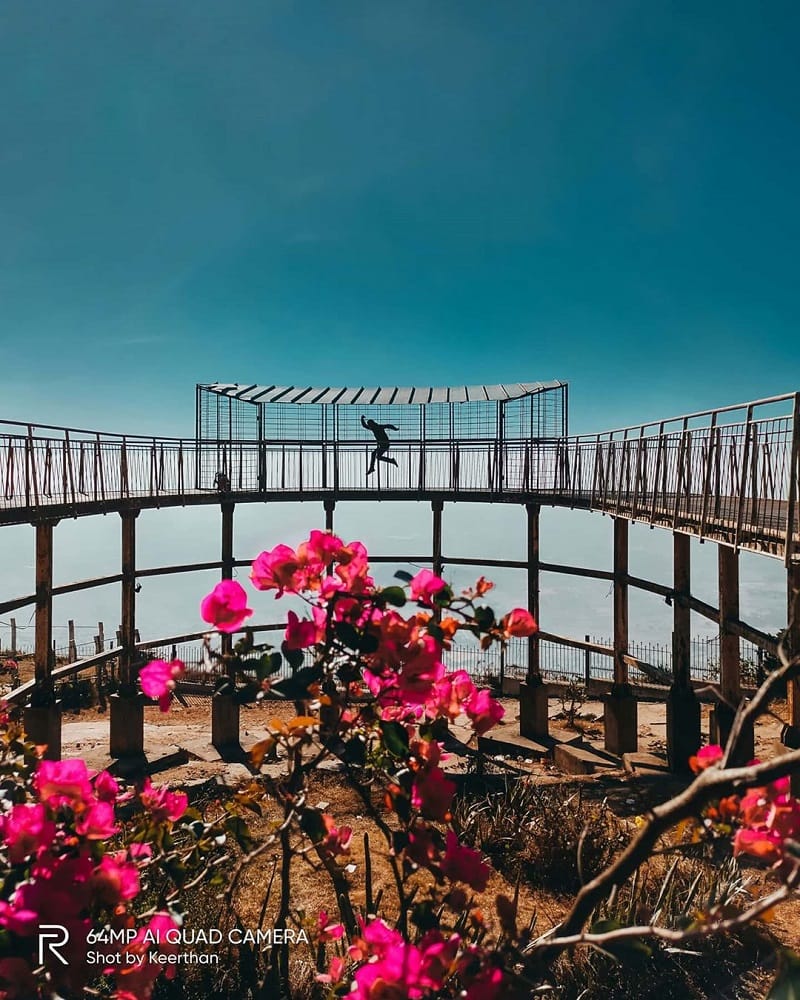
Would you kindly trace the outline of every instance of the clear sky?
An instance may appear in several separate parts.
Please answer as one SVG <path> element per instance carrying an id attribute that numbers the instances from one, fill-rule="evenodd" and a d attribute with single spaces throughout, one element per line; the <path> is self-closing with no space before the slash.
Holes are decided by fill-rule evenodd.
<path id="1" fill-rule="evenodd" d="M 614 0 L 391 0 L 235 0 L 135 0 L 3 0 L 0 11 L 0 339 L 4 362 L 2 417 L 119 430 L 192 434 L 195 381 L 219 381 L 330 385 L 450 384 L 559 378 L 569 381 L 573 430 L 594 430 L 800 389 L 798 266 L 800 148 L 798 2 Z M 146 564 L 216 557 L 216 522 L 188 512 L 159 513 L 140 519 Z M 117 568 L 118 519 L 59 525 L 55 573 L 61 581 Z M 610 522 L 548 512 L 549 559 L 609 567 Z M 552 631 L 608 633 L 610 607 L 605 589 L 586 601 L 563 581 L 549 583 L 542 605 Z M 252 523 L 236 555 L 299 537 L 322 516 L 305 508 Z M 160 630 L 177 606 L 192 608 L 177 627 L 197 627 L 195 599 L 204 583 L 152 583 L 142 590 Z M 782 624 L 780 565 L 758 559 L 749 581 L 763 628 Z M 16 529 L 0 574 L 3 594 L 29 592 L 31 533 Z M 642 574 L 669 582 L 668 535 L 636 528 Z M 482 546 L 485 554 L 521 546 L 520 513 L 504 512 Z M 430 536 L 426 514 L 393 516 L 393 531 L 412 548 Z M 56 619 L 115 617 L 116 595 L 107 606 L 57 604 Z M 351 517 L 352 534 L 386 527 L 384 507 Z M 463 508 L 445 522 L 470 532 L 475 516 Z M 518 579 L 502 596 L 519 600 L 524 586 Z M 669 618 L 661 607 L 658 629 L 668 634 Z M 702 578 L 713 592 L 713 564 Z"/>
<path id="2" fill-rule="evenodd" d="M 105 0 L 5 0 L 0 7 L 0 300 L 5 369 L 2 415 L 130 430 L 191 432 L 195 381 L 285 382 L 289 384 L 436 384 L 558 378 L 571 382 L 573 428 L 588 430 L 786 391 L 798 387 L 799 59 L 800 6 L 795 2 L 564 0 L 558 2 L 250 0 L 179 0 L 110 4 Z"/>

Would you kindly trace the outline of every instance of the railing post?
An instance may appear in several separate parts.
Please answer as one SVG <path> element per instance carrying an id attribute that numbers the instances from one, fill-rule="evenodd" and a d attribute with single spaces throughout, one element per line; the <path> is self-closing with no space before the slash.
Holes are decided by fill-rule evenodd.
<path id="1" fill-rule="evenodd" d="M 584 686 L 587 690 L 587 695 L 591 679 L 592 652 L 587 647 L 584 651 Z M 584 638 L 586 643 L 590 643 L 590 637 L 587 633 Z"/>
<path id="2" fill-rule="evenodd" d="M 36 543 L 35 571 L 36 575 L 35 641 L 34 689 L 31 695 L 30 706 L 24 712 L 24 727 L 29 738 L 34 743 L 47 745 L 45 756 L 49 759 L 61 759 L 61 710 L 55 699 L 52 671 L 54 656 L 52 649 L 52 585 L 53 563 L 53 529 L 57 521 L 46 520 L 35 523 Z"/>
<path id="3" fill-rule="evenodd" d="M 613 520 L 614 528 L 614 584 L 613 588 L 614 646 L 614 677 L 610 694 L 605 698 L 605 749 L 611 753 L 621 754 L 638 750 L 638 705 L 628 682 L 628 669 L 625 657 L 628 651 L 628 521 L 616 516 Z"/>
<path id="4" fill-rule="evenodd" d="M 784 548 L 784 557 L 786 566 L 791 567 L 796 547 L 794 538 L 797 527 L 797 518 L 796 514 L 798 494 L 800 487 L 800 393 L 796 393 L 794 397 L 791 444 L 790 450 L 787 491 L 786 533 Z"/>
<path id="5" fill-rule="evenodd" d="M 689 772 L 689 758 L 696 754 L 701 742 L 701 711 L 691 681 L 691 561 L 690 536 L 677 533 L 673 535 L 673 627 L 672 656 L 673 682 L 667 698 L 667 754 L 671 771 Z"/>

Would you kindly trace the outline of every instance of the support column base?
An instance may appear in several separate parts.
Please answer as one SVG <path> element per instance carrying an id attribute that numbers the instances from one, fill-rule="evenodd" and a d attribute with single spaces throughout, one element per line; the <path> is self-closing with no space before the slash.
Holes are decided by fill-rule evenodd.
<path id="1" fill-rule="evenodd" d="M 144 758 L 144 702 L 140 695 L 113 694 L 109 697 L 110 715 L 110 756 L 116 758 Z"/>
<path id="2" fill-rule="evenodd" d="M 540 680 L 534 682 L 529 679 L 520 685 L 520 735 L 526 739 L 537 740 L 549 738 L 549 697 L 548 686 Z"/>
<path id="3" fill-rule="evenodd" d="M 709 724 L 710 728 L 709 743 L 726 747 L 731 731 L 736 713 L 734 708 L 723 702 L 720 702 L 711 709 Z M 738 749 L 729 762 L 731 766 L 743 766 L 749 763 L 754 757 L 754 731 L 752 723 L 748 723 L 743 729 L 738 742 Z"/>
<path id="4" fill-rule="evenodd" d="M 211 703 L 212 727 L 212 744 L 217 750 L 240 746 L 240 706 L 233 695 L 218 693 L 212 696 Z"/>
<path id="5" fill-rule="evenodd" d="M 638 704 L 629 685 L 613 685 L 611 691 L 604 699 L 604 717 L 605 733 L 604 746 L 607 752 L 618 755 L 638 751 Z"/>
<path id="6" fill-rule="evenodd" d="M 696 755 L 701 743 L 701 707 L 692 687 L 672 685 L 667 698 L 666 731 L 668 763 L 671 771 L 678 773 L 691 773 L 689 758 Z"/>
<path id="7" fill-rule="evenodd" d="M 51 705 L 25 708 L 23 715 L 23 724 L 27 739 L 37 745 L 46 744 L 47 748 L 43 757 L 50 760 L 61 760 L 61 722 L 62 716 L 60 704 L 55 703 Z"/>

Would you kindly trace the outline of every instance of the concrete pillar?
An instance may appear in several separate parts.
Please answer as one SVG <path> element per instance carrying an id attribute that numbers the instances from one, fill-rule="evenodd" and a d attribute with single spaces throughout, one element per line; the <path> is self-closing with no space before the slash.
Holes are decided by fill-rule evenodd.
<path id="1" fill-rule="evenodd" d="M 629 524 L 627 520 L 617 517 L 614 521 L 614 573 L 613 596 L 614 642 L 614 678 L 610 694 L 605 699 L 605 749 L 615 755 L 638 750 L 638 707 L 628 681 L 628 667 L 624 658 L 628 652 L 628 536 Z"/>
<path id="2" fill-rule="evenodd" d="M 718 545 L 719 585 L 720 667 L 720 701 L 712 711 L 710 723 L 710 742 L 726 746 L 741 697 L 740 660 L 740 637 L 729 629 L 728 624 L 739 620 L 739 553 L 729 546 Z M 754 735 L 752 725 L 741 735 L 738 751 L 731 760 L 731 764 L 745 764 L 754 756 Z"/>
<path id="3" fill-rule="evenodd" d="M 121 521 L 121 614 L 120 643 L 122 650 L 120 657 L 119 690 L 109 699 L 110 735 L 110 755 L 115 758 L 136 759 L 144 757 L 144 701 L 137 684 L 137 664 L 135 612 L 136 590 L 136 510 L 120 511 Z"/>
<path id="4" fill-rule="evenodd" d="M 49 759 L 61 759 L 61 707 L 56 703 L 52 673 L 54 662 L 52 642 L 52 586 L 53 564 L 53 529 L 57 520 L 48 520 L 35 523 L 35 565 L 36 583 L 34 673 L 35 686 L 31 694 L 30 705 L 24 710 L 23 723 L 28 738 L 37 745 L 47 745 L 45 756 Z"/>
<path id="5" fill-rule="evenodd" d="M 528 668 L 525 682 L 520 685 L 520 733 L 523 737 L 534 740 L 549 739 L 549 690 L 541 677 L 538 636 L 531 636 L 528 641 Z M 528 609 L 538 623 L 539 619 L 540 576 L 540 507 L 536 504 L 526 504 L 527 524 L 527 571 Z"/>
<path id="6" fill-rule="evenodd" d="M 689 771 L 689 758 L 696 754 L 701 742 L 701 710 L 691 682 L 691 612 L 689 602 L 691 591 L 690 552 L 690 536 L 676 533 L 673 537 L 673 673 L 673 682 L 667 698 L 667 753 L 671 770 L 685 773 Z"/>
<path id="7" fill-rule="evenodd" d="M 240 737 L 240 707 L 233 693 L 218 693 L 211 698 L 212 718 L 212 744 L 218 749 L 238 746 Z M 234 503 L 224 501 L 221 505 L 221 575 L 223 580 L 233 578 L 234 562 Z M 222 654 L 232 654 L 233 636 L 223 633 L 220 640 L 220 646 Z M 230 692 L 235 688 L 235 676 L 232 666 L 229 670 Z"/>

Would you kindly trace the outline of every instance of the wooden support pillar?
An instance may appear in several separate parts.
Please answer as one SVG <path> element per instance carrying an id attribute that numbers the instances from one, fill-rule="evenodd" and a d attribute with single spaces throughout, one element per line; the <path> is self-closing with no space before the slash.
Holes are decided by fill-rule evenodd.
<path id="1" fill-rule="evenodd" d="M 123 686 L 132 689 L 136 682 L 134 667 L 137 656 L 135 645 L 136 641 L 135 607 L 136 603 L 136 520 L 139 511 L 128 510 L 120 512 L 122 532 L 121 539 L 121 644 L 122 648 L 121 661 L 121 682 Z"/>
<path id="2" fill-rule="evenodd" d="M 235 679 L 233 668 L 229 667 L 230 686 L 227 690 L 216 694 L 211 698 L 212 718 L 212 743 L 217 750 L 228 752 L 233 748 L 239 749 L 240 729 L 240 706 L 235 697 Z M 221 504 L 221 575 L 223 580 L 233 579 L 234 561 L 234 503 L 226 501 Z M 222 633 L 219 645 L 223 654 L 231 654 L 233 647 L 233 635 Z"/>
<path id="3" fill-rule="evenodd" d="M 520 685 L 520 736 L 536 741 L 549 739 L 549 690 L 542 678 L 540 669 L 538 636 L 531 636 L 528 641 L 528 668 L 525 682 Z M 538 623 L 539 617 L 540 577 L 540 507 L 536 504 L 526 504 L 527 526 L 527 594 L 528 609 Z"/>
<path id="4" fill-rule="evenodd" d="M 613 634 L 614 650 L 614 675 L 613 680 L 615 686 L 628 686 L 628 666 L 624 658 L 628 652 L 628 625 L 629 621 L 628 610 L 628 540 L 629 524 L 627 520 L 618 517 L 613 520 L 614 530 Z"/>
<path id="5" fill-rule="evenodd" d="M 35 526 L 35 541 L 36 545 L 35 562 L 36 585 L 35 626 L 35 656 L 34 677 L 41 698 L 47 701 L 52 700 L 52 585 L 53 563 L 53 528 L 56 521 L 39 521 Z"/>
<path id="6" fill-rule="evenodd" d="M 110 697 L 110 756 L 130 762 L 138 762 L 144 758 L 144 700 L 137 686 L 136 613 L 136 526 L 137 510 L 121 510 L 121 618 L 119 634 L 119 643 L 122 648 L 120 656 L 119 689 Z"/>
<path id="7" fill-rule="evenodd" d="M 784 641 L 790 658 L 800 657 L 800 563 L 792 563 L 787 570 L 787 631 Z M 784 728 L 782 735 L 782 742 L 792 748 L 800 748 L 800 675 L 787 681 L 788 715 L 788 723 Z M 800 786 L 800 775 L 796 781 Z"/>
<path id="8" fill-rule="evenodd" d="M 741 698 L 740 657 L 740 640 L 738 635 L 730 630 L 729 623 L 739 620 L 739 556 L 736 550 L 728 546 L 718 545 L 719 589 L 720 665 L 720 701 L 712 711 L 710 723 L 710 742 L 726 745 Z M 740 737 L 738 750 L 731 760 L 731 764 L 746 764 L 754 755 L 754 737 L 752 725 Z"/>
<path id="9" fill-rule="evenodd" d="M 538 504 L 526 504 L 527 522 L 527 569 L 528 609 L 538 625 L 540 616 L 540 508 Z M 528 659 L 527 682 L 531 683 L 534 678 L 541 679 L 540 659 L 539 655 L 540 649 L 538 635 L 533 635 L 528 638 Z"/>
<path id="10" fill-rule="evenodd" d="M 673 537 L 673 641 L 672 646 L 673 668 L 673 682 L 667 698 L 667 754 L 671 770 L 684 773 L 689 771 L 689 759 L 696 754 L 701 742 L 701 711 L 691 681 L 691 611 L 689 602 L 691 594 L 690 536 L 676 533 Z"/>
<path id="11" fill-rule="evenodd" d="M 605 749 L 611 753 L 618 754 L 637 751 L 638 747 L 638 705 L 628 682 L 628 667 L 625 658 L 628 652 L 628 544 L 629 522 L 617 516 L 613 521 L 614 551 L 613 616 L 614 674 L 611 692 L 605 699 Z"/>
<path id="12" fill-rule="evenodd" d="M 35 523 L 35 567 L 36 579 L 34 688 L 31 695 L 30 706 L 24 711 L 24 725 L 28 738 L 34 743 L 48 746 L 44 756 L 50 759 L 61 759 L 61 717 L 60 706 L 56 703 L 52 673 L 54 658 L 52 646 L 53 527 L 58 523 L 54 519 Z"/>
<path id="13" fill-rule="evenodd" d="M 221 508 L 221 580 L 229 580 L 233 578 L 234 562 L 234 514 L 235 504 L 228 502 L 222 502 Z M 221 638 L 221 651 L 226 654 L 232 651 L 232 638 L 230 634 L 222 633 Z"/>

